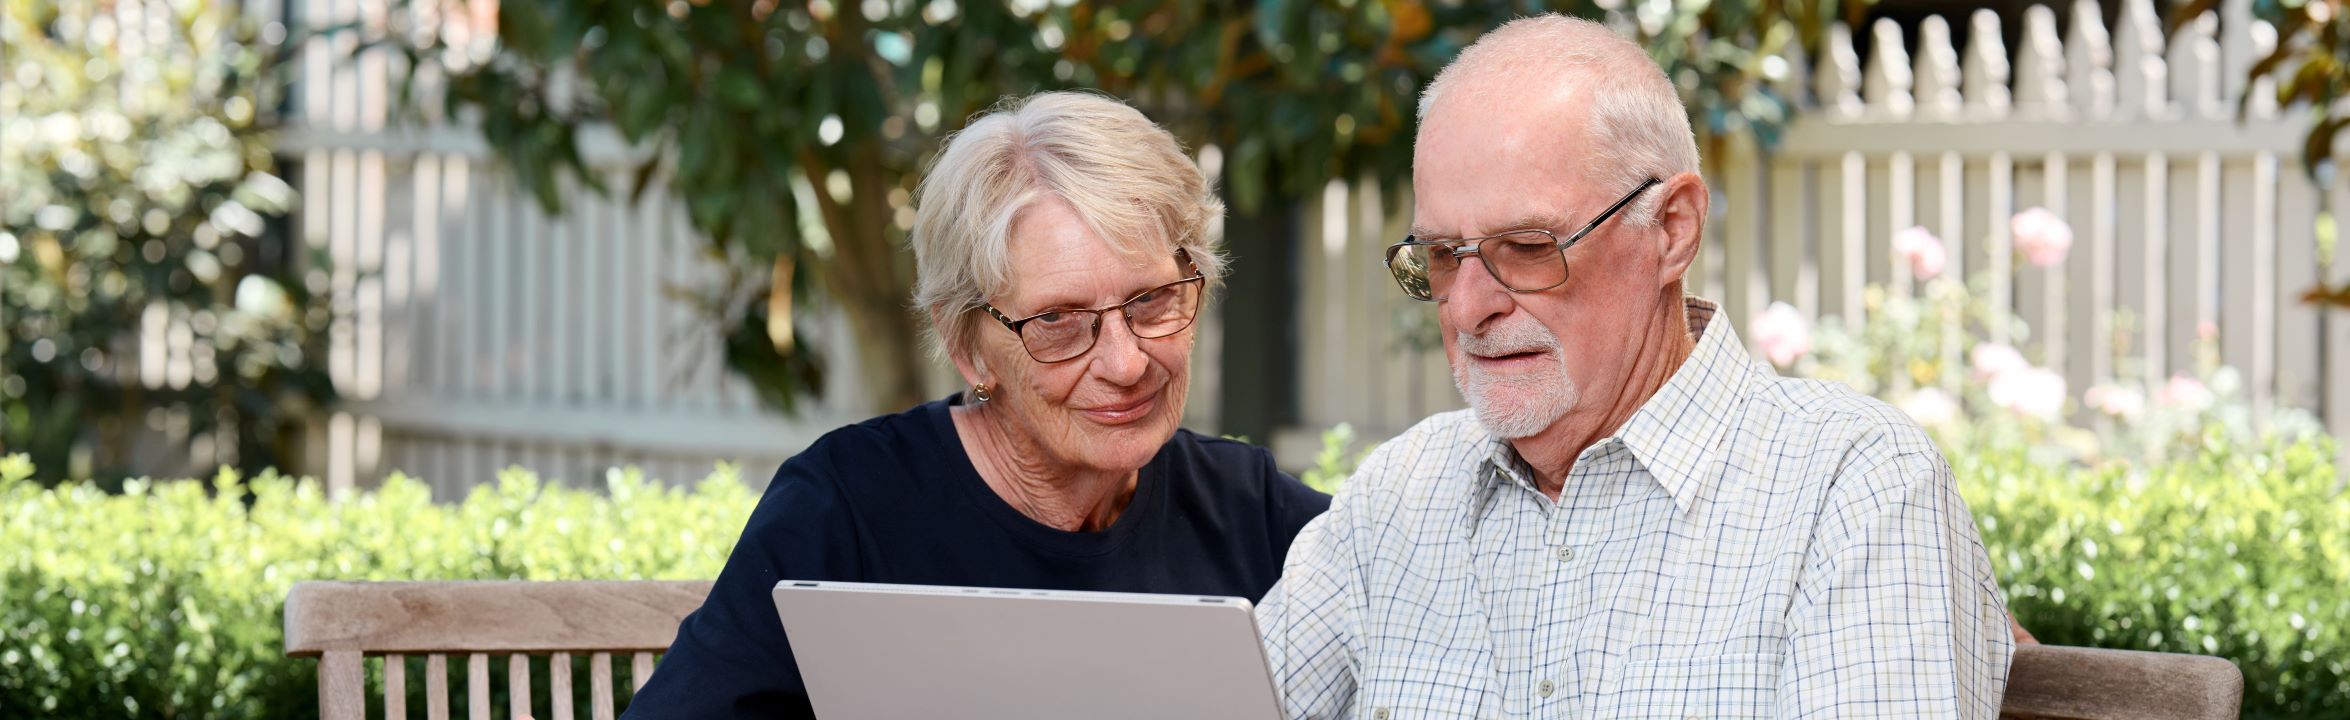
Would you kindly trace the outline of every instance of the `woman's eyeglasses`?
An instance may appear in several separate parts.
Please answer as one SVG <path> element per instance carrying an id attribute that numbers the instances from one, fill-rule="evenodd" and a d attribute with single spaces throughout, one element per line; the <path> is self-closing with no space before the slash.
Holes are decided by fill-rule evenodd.
<path id="1" fill-rule="evenodd" d="M 1146 290 L 1117 305 L 1091 309 L 1054 309 L 1017 319 L 1011 318 L 991 304 L 982 304 L 980 308 L 1015 333 L 1030 356 L 1039 363 L 1057 363 L 1077 358 L 1090 350 L 1099 338 L 1103 314 L 1113 311 L 1122 312 L 1130 331 L 1138 338 L 1149 339 L 1165 337 L 1180 332 L 1192 323 L 1201 304 L 1205 279 L 1185 252 L 1178 251 L 1178 257 L 1191 272 L 1189 277 Z"/>

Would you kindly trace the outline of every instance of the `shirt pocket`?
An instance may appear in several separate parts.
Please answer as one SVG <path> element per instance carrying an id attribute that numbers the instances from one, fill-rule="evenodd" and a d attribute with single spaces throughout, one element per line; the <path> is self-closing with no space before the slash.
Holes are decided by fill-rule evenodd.
<path id="1" fill-rule="evenodd" d="M 1478 718 L 1490 680 L 1490 674 L 1484 664 L 1460 659 L 1391 654 L 1370 656 L 1362 666 L 1353 716 L 1361 720 L 1416 720 L 1422 718 Z"/>
<path id="2" fill-rule="evenodd" d="M 1769 718 L 1775 700 L 1782 658 L 1776 655 L 1755 653 L 1631 663 L 1624 666 L 1621 683 L 1601 698 L 1599 717 L 1618 718 Z"/>

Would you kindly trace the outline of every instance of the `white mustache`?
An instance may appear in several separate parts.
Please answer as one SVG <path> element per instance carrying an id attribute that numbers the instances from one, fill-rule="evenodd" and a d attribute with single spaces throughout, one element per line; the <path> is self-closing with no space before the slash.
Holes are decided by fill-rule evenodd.
<path id="1" fill-rule="evenodd" d="M 1561 348 L 1559 340 L 1549 330 L 1538 323 L 1530 322 L 1496 325 L 1483 335 L 1473 335 L 1465 331 L 1456 332 L 1456 345 L 1466 354 L 1484 357 L 1494 357 L 1527 352 L 1555 351 Z"/>

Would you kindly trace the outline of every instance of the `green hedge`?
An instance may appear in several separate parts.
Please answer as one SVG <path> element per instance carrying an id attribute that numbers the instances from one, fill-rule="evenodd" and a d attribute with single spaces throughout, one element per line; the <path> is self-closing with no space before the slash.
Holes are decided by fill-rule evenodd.
<path id="1" fill-rule="evenodd" d="M 705 578 L 714 576 L 757 498 L 726 470 L 690 490 L 670 489 L 621 472 L 595 492 L 547 484 L 517 470 L 455 504 L 433 505 L 421 483 L 395 476 L 374 492 L 336 503 L 311 484 L 276 477 L 142 484 L 116 495 L 84 487 L 40 488 L 21 459 L 0 460 L 0 717 L 301 717 L 316 713 L 311 665 L 281 657 L 279 607 L 287 587 L 300 579 L 530 578 Z M 2035 460 L 2020 452 L 1957 457 L 1953 462 L 2020 620 L 2049 643 L 2221 655 L 2246 670 L 2248 717 L 2341 717 L 2350 712 L 2350 502 L 2338 489 L 2331 445 L 2320 440 L 2240 451 L 2215 446 L 2187 460 L 2150 468 L 2111 465 L 2088 469 Z"/>
<path id="2" fill-rule="evenodd" d="M 2194 457 L 2146 469 L 2115 464 L 2089 469 L 2036 461 L 2022 453 L 1954 458 L 1954 466 L 2018 620 L 2045 643 L 2212 655 L 2233 659 L 2246 674 L 2245 717 L 2350 717 L 2350 499 L 2340 491 L 2331 443 L 2321 439 L 2238 451 L 2213 441 Z"/>
<path id="3" fill-rule="evenodd" d="M 546 484 L 528 472 L 510 471 L 455 504 L 434 504 L 424 484 L 401 476 L 346 502 L 329 501 L 316 484 L 267 475 L 244 482 L 227 473 L 212 482 L 133 483 L 120 495 L 74 485 L 47 490 L 25 479 L 32 469 L 20 456 L 0 461 L 0 718 L 244 717 L 263 718 L 316 716 L 314 666 L 282 656 L 280 604 L 293 582 L 310 579 L 687 579 L 715 577 L 757 498 L 726 468 L 689 490 L 663 487 L 632 472 L 614 473 L 598 492 Z M 453 688 L 462 688 L 462 662 L 456 662 Z"/>

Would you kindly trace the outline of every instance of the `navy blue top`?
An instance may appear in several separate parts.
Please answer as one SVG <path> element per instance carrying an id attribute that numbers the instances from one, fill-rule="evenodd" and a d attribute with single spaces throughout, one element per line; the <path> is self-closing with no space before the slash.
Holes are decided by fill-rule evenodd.
<path id="1" fill-rule="evenodd" d="M 1041 524 L 1018 512 L 984 483 L 965 453 L 948 412 L 960 395 L 833 431 L 782 466 L 765 492 L 705 604 L 682 622 L 674 644 L 627 710 L 627 719 L 812 717 L 795 661 L 770 596 L 780 579 L 1221 595 L 1258 599 L 1274 585 L 1293 536 L 1330 501 L 1278 470 L 1264 448 L 1179 430 L 1141 471 L 1127 508 L 1106 530 L 1071 533 Z"/>

